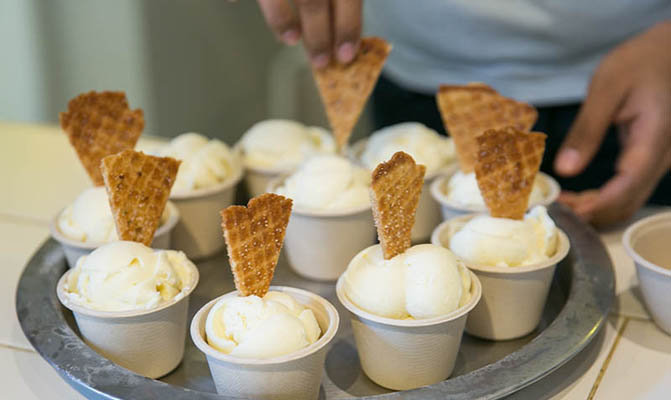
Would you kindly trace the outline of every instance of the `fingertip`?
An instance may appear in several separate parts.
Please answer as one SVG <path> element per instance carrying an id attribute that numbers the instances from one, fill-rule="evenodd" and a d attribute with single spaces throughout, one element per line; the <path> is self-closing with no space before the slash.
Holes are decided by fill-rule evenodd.
<path id="1" fill-rule="evenodd" d="M 328 65 L 330 61 L 330 57 L 328 54 L 324 53 L 321 53 L 311 56 L 311 62 L 314 68 L 320 69 L 324 68 Z"/>
<path id="2" fill-rule="evenodd" d="M 295 45 L 299 42 L 300 38 L 300 34 L 298 30 L 294 29 L 289 29 L 281 34 L 281 38 L 282 42 L 286 44 L 291 46 Z"/>
<path id="3" fill-rule="evenodd" d="M 356 44 L 350 42 L 346 42 L 341 44 L 337 50 L 337 55 L 338 61 L 344 64 L 348 64 L 354 59 L 356 52 Z"/>
<path id="4" fill-rule="evenodd" d="M 581 166 L 581 158 L 580 154 L 576 149 L 570 148 L 565 148 L 560 151 L 555 160 L 554 165 L 555 171 L 560 174 L 566 176 L 574 175 L 580 172 Z"/>

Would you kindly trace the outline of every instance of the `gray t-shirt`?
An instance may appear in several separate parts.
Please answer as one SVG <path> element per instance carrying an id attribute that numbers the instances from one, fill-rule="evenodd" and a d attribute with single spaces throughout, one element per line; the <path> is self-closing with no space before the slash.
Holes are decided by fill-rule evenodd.
<path id="1" fill-rule="evenodd" d="M 385 74 L 401 86 L 416 91 L 433 94 L 440 83 L 465 83 L 471 81 L 480 81 L 491 85 L 505 95 L 540 105 L 558 104 L 578 101 L 584 97 L 592 73 L 604 55 L 618 44 L 671 16 L 671 0 L 365 0 L 364 5 L 365 33 L 380 36 L 392 43 L 393 49 L 385 67 Z"/>

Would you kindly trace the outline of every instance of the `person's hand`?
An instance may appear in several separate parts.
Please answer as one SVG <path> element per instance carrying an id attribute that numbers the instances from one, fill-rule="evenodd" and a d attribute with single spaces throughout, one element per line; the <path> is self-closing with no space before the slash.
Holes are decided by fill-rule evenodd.
<path id="1" fill-rule="evenodd" d="M 578 193 L 564 192 L 559 200 L 573 209 L 580 217 L 597 225 L 604 225 L 629 218 L 640 207 L 646 202 L 662 176 L 669 171 L 671 164 L 671 20 L 657 25 L 617 47 L 605 57 L 594 73 L 585 101 L 555 160 L 555 169 L 560 175 L 571 176 L 579 174 L 588 164 L 600 146 L 609 125 L 616 124 L 620 130 L 622 150 L 617 159 L 615 176 L 598 189 Z"/>
<path id="2" fill-rule="evenodd" d="M 361 31 L 362 7 L 362 0 L 257 0 L 267 23 L 278 39 L 287 44 L 294 45 L 302 38 L 307 52 L 313 66 L 317 68 L 322 68 L 329 64 L 334 55 L 340 63 L 349 63 L 357 53 Z"/>

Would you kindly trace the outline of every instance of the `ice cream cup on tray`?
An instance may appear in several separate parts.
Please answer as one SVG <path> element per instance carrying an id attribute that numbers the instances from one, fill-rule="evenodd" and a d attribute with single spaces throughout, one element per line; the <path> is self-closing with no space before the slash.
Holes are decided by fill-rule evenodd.
<path id="1" fill-rule="evenodd" d="M 221 352 L 208 343 L 206 332 L 206 322 L 211 310 L 220 300 L 239 296 L 237 291 L 226 294 L 207 303 L 197 312 L 192 320 L 190 331 L 192 339 L 197 348 L 205 354 L 216 389 L 219 394 L 233 397 L 263 399 L 318 399 L 328 345 L 335 336 L 339 323 L 339 316 L 334 306 L 322 297 L 301 289 L 271 285 L 270 291 L 281 292 L 289 295 L 299 304 L 311 310 L 322 332 L 321 336 L 313 343 L 299 350 L 283 355 L 267 358 L 251 358 L 235 356 Z"/>
<path id="2" fill-rule="evenodd" d="M 455 168 L 456 163 L 454 147 L 450 138 L 443 136 L 423 125 L 415 122 L 406 122 L 386 127 L 372 134 L 370 138 L 359 140 L 350 147 L 347 154 L 354 160 L 372 170 L 381 162 L 387 160 L 397 151 L 403 151 L 411 155 L 418 164 L 426 165 L 426 173 L 416 212 L 415 221 L 411 233 L 412 242 L 419 242 L 430 238 L 431 233 L 441 220 L 440 213 L 440 206 L 431 195 L 430 190 L 431 184 L 439 177 Z"/>
<path id="3" fill-rule="evenodd" d="M 285 238 L 285 249 L 290 266 L 300 275 L 309 279 L 324 281 L 335 281 L 345 270 L 351 258 L 361 250 L 376 242 L 376 234 L 370 202 L 365 201 L 363 205 L 337 210 L 315 210 L 294 205 Z M 267 190 L 274 193 L 283 183 L 286 178 L 280 177 L 271 182 Z"/>
<path id="4" fill-rule="evenodd" d="M 67 263 L 70 268 L 74 268 L 78 260 L 81 256 L 90 254 L 95 249 L 107 243 L 112 240 L 116 240 L 116 236 L 106 241 L 87 241 L 77 240 L 65 234 L 60 226 L 60 224 L 64 217 L 64 213 L 69 212 L 67 208 L 57 214 L 50 224 L 50 231 L 51 237 L 60 243 L 64 251 Z M 152 248 L 167 249 L 171 248 L 173 233 L 180 219 L 180 212 L 173 202 L 168 201 L 160 224 L 155 233 Z M 115 230 L 113 219 L 110 211 L 108 229 Z M 106 190 L 102 187 L 94 190 Z"/>
<path id="5" fill-rule="evenodd" d="M 181 160 L 175 183 L 171 191 L 170 200 L 174 202 L 180 213 L 181 218 L 174 231 L 172 240 L 173 248 L 183 251 L 191 259 L 202 259 L 220 252 L 226 246 L 221 236 L 220 223 L 216 217 L 221 209 L 234 203 L 237 183 L 242 179 L 243 171 L 239 155 L 218 139 L 211 139 L 196 133 L 185 133 L 176 137 L 169 143 L 156 149 L 155 153 L 162 156 L 169 156 Z"/>
<path id="6" fill-rule="evenodd" d="M 407 390 L 436 383 L 448 378 L 453 370 L 460 346 L 462 336 L 467 319 L 480 300 L 482 290 L 478 278 L 469 271 L 471 277 L 470 298 L 465 304 L 453 311 L 444 315 L 425 319 L 397 319 L 378 316 L 362 309 L 351 300 L 344 289 L 344 274 L 336 283 L 336 292 L 339 300 L 349 312 L 355 341 L 362 369 L 371 380 L 383 387 L 395 390 Z"/>
<path id="7" fill-rule="evenodd" d="M 521 266 L 505 266 L 485 265 L 464 261 L 467 267 L 475 273 L 482 286 L 482 299 L 470 313 L 466 327 L 466 332 L 477 337 L 493 340 L 506 340 L 525 336 L 534 330 L 540 321 L 556 266 L 568 253 L 570 245 L 568 238 L 561 229 L 557 228 L 557 241 L 554 253 L 545 260 Z M 454 218 L 440 224 L 433 232 L 431 243 L 450 249 L 450 239 L 463 227 L 478 214 L 470 214 Z"/>
<path id="8" fill-rule="evenodd" d="M 72 295 L 73 285 L 78 279 L 72 275 L 80 272 L 77 268 L 68 270 L 57 283 L 57 295 L 61 303 L 72 312 L 83 340 L 97 352 L 119 365 L 141 375 L 151 378 L 157 378 L 165 375 L 177 367 L 183 358 L 187 323 L 189 297 L 197 285 L 199 278 L 198 269 L 179 252 L 167 250 L 154 252 L 170 253 L 181 266 L 180 276 L 184 278 L 181 290 L 171 298 L 149 306 L 141 305 L 135 309 L 116 311 L 98 308 Z M 124 292 L 113 287 L 96 286 L 94 289 L 100 290 L 109 295 Z M 115 242 L 106 246 L 125 245 L 133 242 Z M 147 260 L 131 266 L 135 270 Z M 94 252 L 86 258 L 100 257 Z M 126 292 L 133 292 L 135 288 L 126 290 Z M 146 251 L 154 251 L 145 247 Z M 116 275 L 116 283 L 120 275 Z"/>
<path id="9" fill-rule="evenodd" d="M 671 212 L 663 212 L 643 219 L 630 226 L 625 232 L 623 238 L 623 244 L 628 254 L 634 261 L 641 291 L 647 308 L 656 324 L 665 332 L 671 336 L 671 251 L 668 247 L 671 243 Z"/>
<path id="10" fill-rule="evenodd" d="M 251 198 L 266 192 L 271 181 L 280 176 L 290 173 L 300 165 L 306 158 L 319 153 L 335 153 L 335 144 L 329 132 L 319 127 L 309 127 L 295 121 L 275 119 L 271 119 L 256 123 L 245 133 L 235 147 L 245 167 L 245 183 Z"/>
<path id="11" fill-rule="evenodd" d="M 467 214 L 488 212 L 478 188 L 474 175 L 467 175 L 460 173 L 458 165 L 454 164 L 448 169 L 444 170 L 442 175 L 433 179 L 429 189 L 430 195 L 439 205 L 443 220 L 446 220 Z M 559 196 L 561 189 L 558 183 L 550 176 L 539 171 L 535 185 L 539 188 L 532 192 L 529 202 L 529 207 L 536 205 L 540 205 L 547 206 L 553 203 Z M 463 196 L 469 201 L 462 201 L 456 200 L 449 195 L 449 182 L 456 174 L 466 186 Z"/>

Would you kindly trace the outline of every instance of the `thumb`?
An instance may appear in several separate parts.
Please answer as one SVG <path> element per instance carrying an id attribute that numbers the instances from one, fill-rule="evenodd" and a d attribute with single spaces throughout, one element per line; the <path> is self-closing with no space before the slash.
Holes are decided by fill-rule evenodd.
<path id="1" fill-rule="evenodd" d="M 583 104 L 555 159 L 554 168 L 559 175 L 570 176 L 579 174 L 589 163 L 601 145 L 605 134 L 626 94 L 625 86 L 617 79 L 608 79 L 613 75 L 609 62 L 604 62 L 596 71 Z"/>

